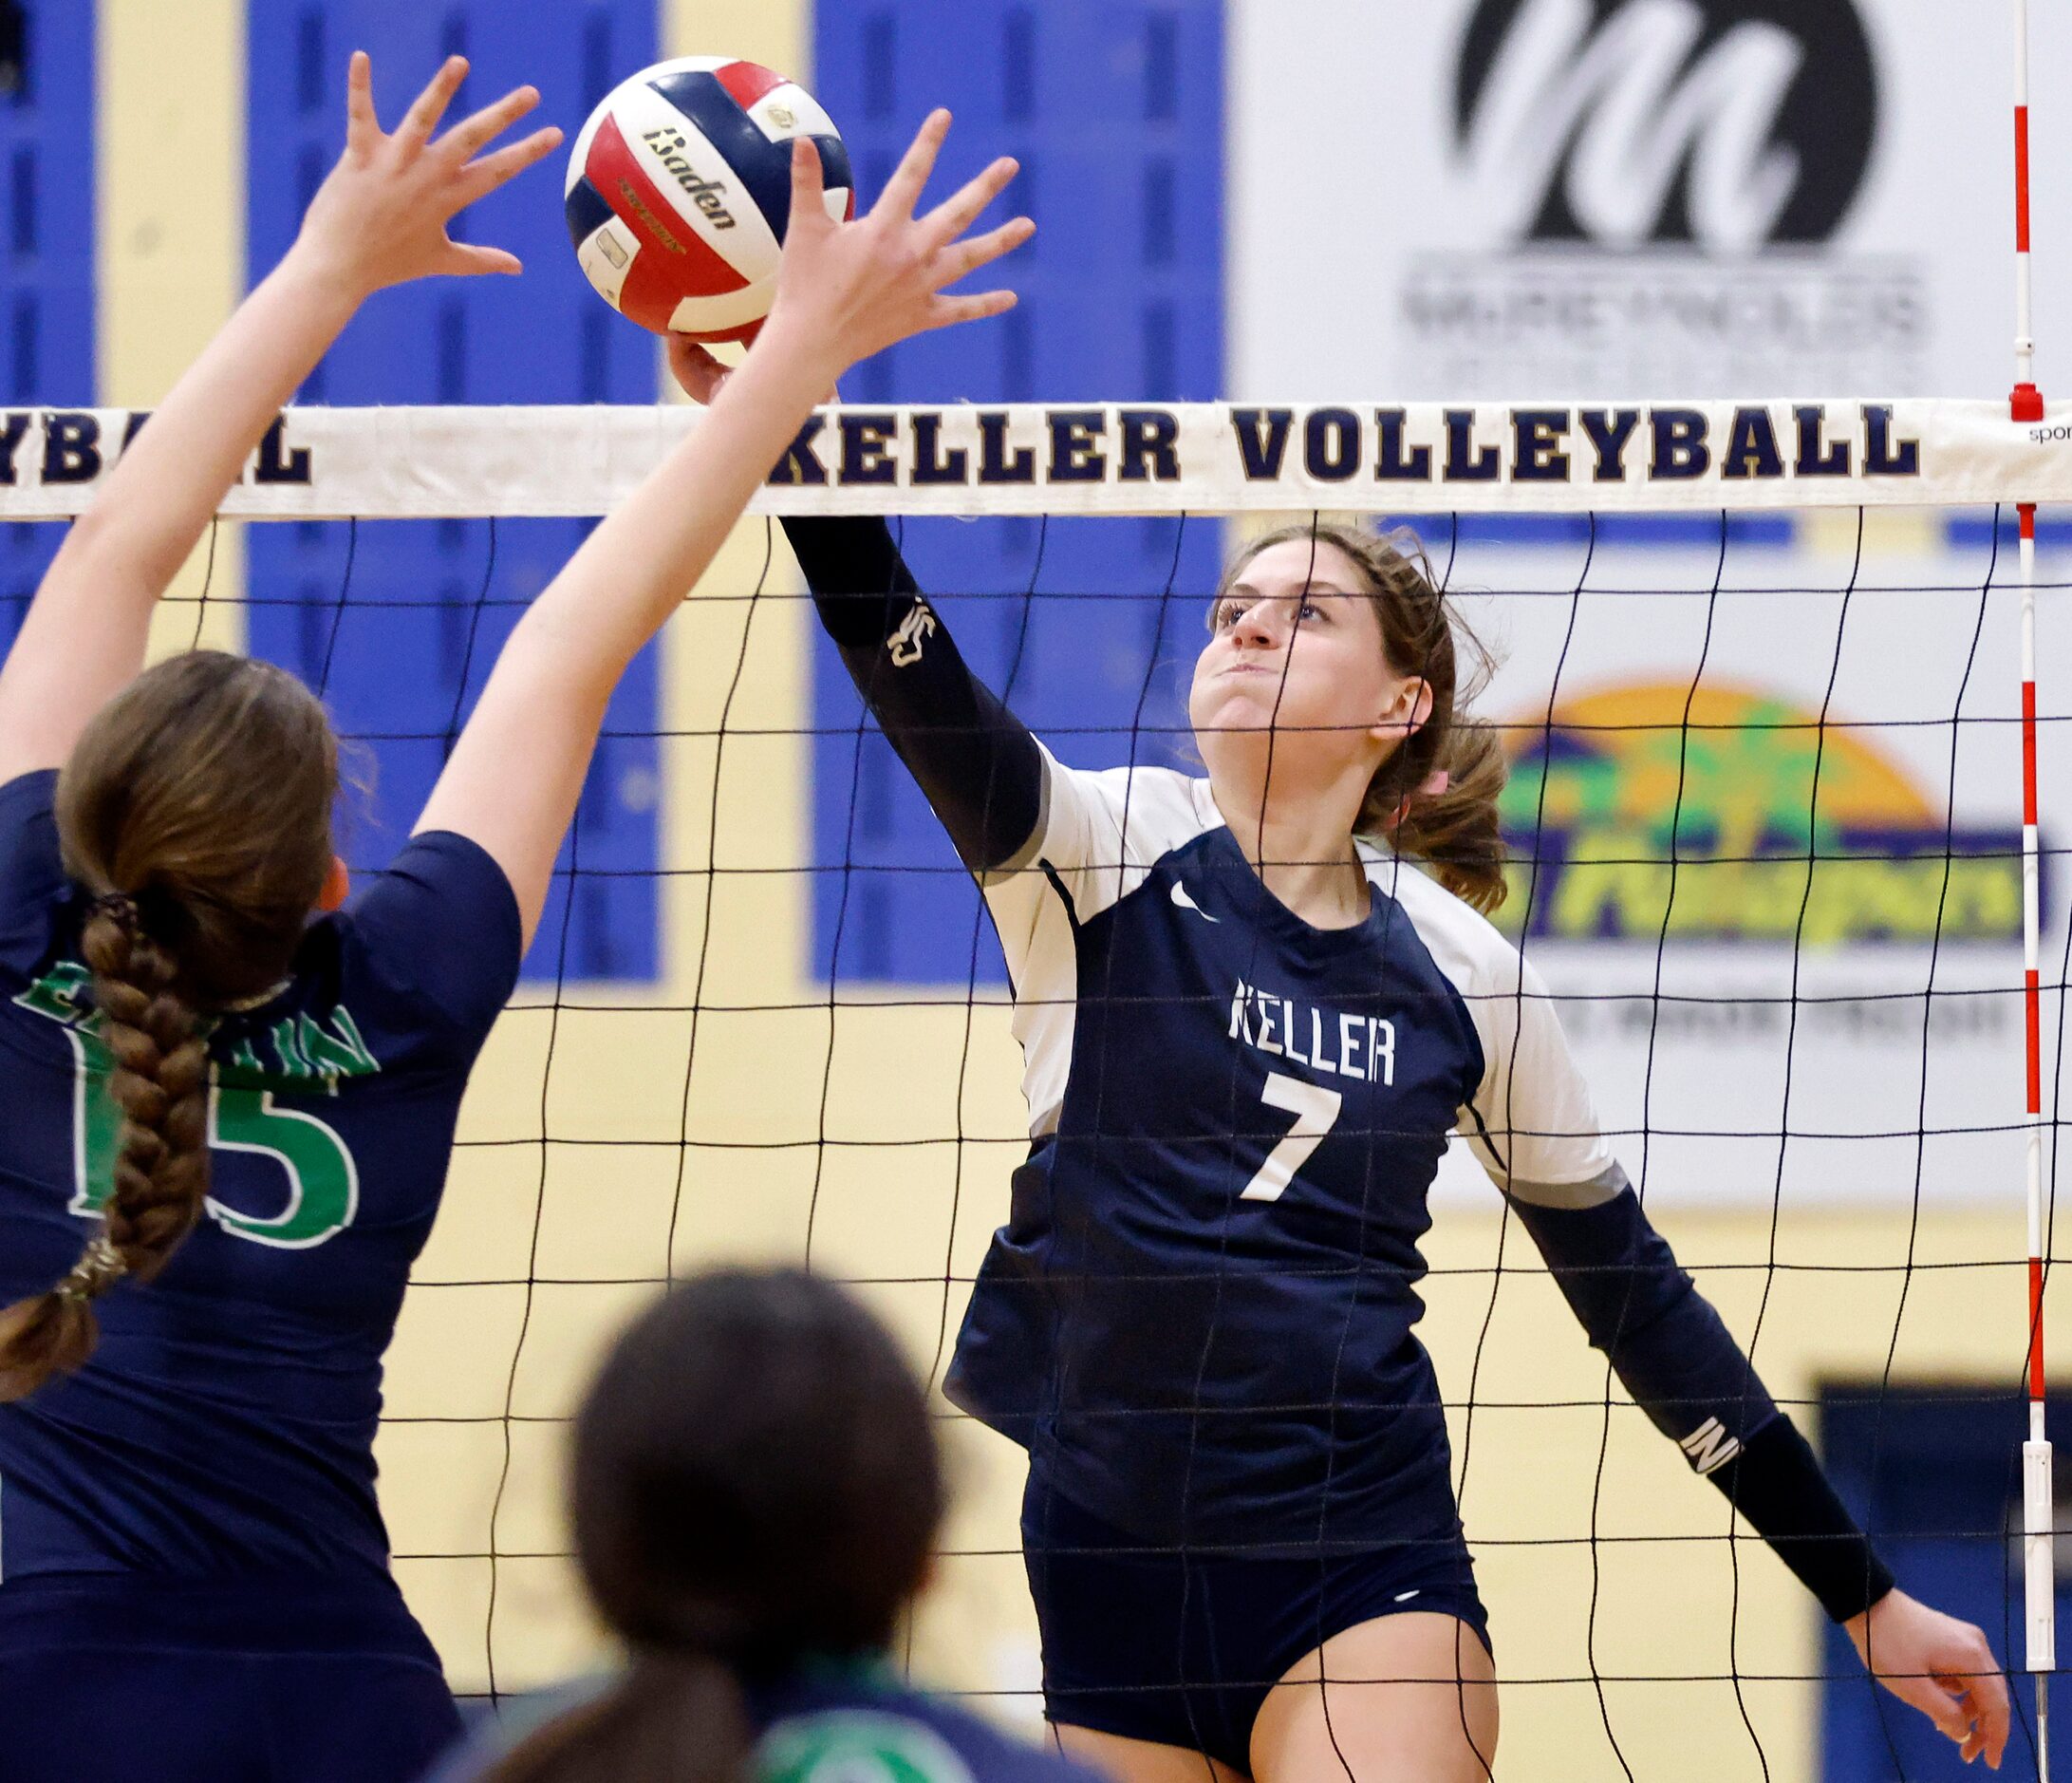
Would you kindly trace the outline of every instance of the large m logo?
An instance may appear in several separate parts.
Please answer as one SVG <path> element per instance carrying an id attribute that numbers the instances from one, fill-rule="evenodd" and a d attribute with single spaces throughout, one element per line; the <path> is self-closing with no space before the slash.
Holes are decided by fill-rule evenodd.
<path id="1" fill-rule="evenodd" d="M 1689 242 L 1714 253 L 1751 253 L 1775 240 L 1817 241 L 1831 234 L 1862 182 L 1868 160 L 1876 98 L 1868 40 L 1850 0 L 1483 0 L 1462 47 L 1456 106 L 1464 157 L 1485 220 L 1503 240 L 1573 240 L 1629 250 L 1656 241 Z"/>

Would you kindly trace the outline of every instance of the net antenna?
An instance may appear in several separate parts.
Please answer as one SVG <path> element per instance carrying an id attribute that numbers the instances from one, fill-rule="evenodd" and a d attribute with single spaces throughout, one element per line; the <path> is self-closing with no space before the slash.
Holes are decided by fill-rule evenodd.
<path id="1" fill-rule="evenodd" d="M 2044 1198 L 2040 957 L 2040 851 L 2038 818 L 2035 617 L 2036 503 L 2018 504 L 2021 622 L 2024 803 L 2023 848 L 2029 1340 L 2027 1361 L 2029 1428 L 2024 1450 L 2025 1664 L 2033 1679 L 2039 1776 L 2049 1778 L 2047 1680 L 2055 1668 L 2054 1510 L 2052 1447 L 2046 1435 L 2044 1346 Z M 2011 419 L 2017 422 L 2042 422 L 2045 405 L 2034 375 L 2028 114 L 2028 0 L 2015 0 L 2015 78 L 2016 382 L 2010 397 Z"/>

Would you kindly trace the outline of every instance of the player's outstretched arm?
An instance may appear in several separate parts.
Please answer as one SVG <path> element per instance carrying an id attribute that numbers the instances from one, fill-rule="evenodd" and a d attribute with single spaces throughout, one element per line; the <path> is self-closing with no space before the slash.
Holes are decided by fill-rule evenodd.
<path id="1" fill-rule="evenodd" d="M 1983 1633 L 1904 1594 L 1836 1492 L 1804 1438 L 1769 1395 L 1749 1359 L 1647 1218 L 1634 1192 L 1615 1167 L 1598 1191 L 1557 1194 L 1514 1184 L 1510 1200 L 1580 1323 L 1652 1421 L 1727 1497 L 1851 1637 L 1873 1676 L 1959 1744 L 1966 1761 L 1981 1754 L 1997 1769 L 2008 1733 L 2010 1709 L 2007 1684 Z"/>
<path id="2" fill-rule="evenodd" d="M 426 275 L 518 272 L 518 260 L 501 250 L 452 242 L 446 226 L 457 214 L 550 153 L 561 138 L 551 127 L 494 150 L 493 141 L 538 103 L 533 88 L 520 87 L 434 140 L 434 134 L 468 69 L 463 58 L 451 58 L 416 100 L 393 135 L 382 131 L 374 107 L 369 59 L 357 52 L 349 63 L 346 149 L 315 197 L 289 253 L 237 310 L 125 451 L 91 508 L 74 526 L 44 579 L 0 677 L 0 783 L 28 770 L 62 765 L 87 719 L 141 670 L 153 609 L 277 413 L 368 295 L 381 289 Z"/>
<path id="3" fill-rule="evenodd" d="M 1022 856 L 1043 817 L 1046 773 L 1041 749 L 1031 732 L 966 666 L 946 626 L 922 591 L 884 519 L 874 516 L 787 516 L 784 531 L 813 597 L 817 615 L 881 729 L 924 792 L 968 870 L 981 879 Z M 674 335 L 667 346 L 671 371 L 691 400 L 710 406 L 732 374 L 703 345 Z"/>
<path id="4" fill-rule="evenodd" d="M 803 139 L 794 146 L 791 210 L 775 305 L 759 339 L 700 425 L 584 544 L 515 628 L 417 827 L 466 834 L 496 859 L 513 884 L 529 940 L 544 906 L 553 861 L 575 807 L 610 694 L 630 662 L 686 596 L 815 404 L 849 365 L 914 333 L 1003 313 L 1015 301 L 1009 291 L 946 296 L 945 289 L 1020 245 L 1035 226 L 1021 217 L 978 236 L 965 234 L 1017 171 L 1012 160 L 999 160 L 928 215 L 914 212 L 950 122 L 945 111 L 928 119 L 870 214 L 849 224 L 827 216 L 817 151 Z"/>

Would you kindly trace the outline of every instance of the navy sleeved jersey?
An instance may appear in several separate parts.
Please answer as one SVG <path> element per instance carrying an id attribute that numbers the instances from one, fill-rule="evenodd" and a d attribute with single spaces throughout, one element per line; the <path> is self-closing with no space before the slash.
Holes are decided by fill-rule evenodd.
<path id="1" fill-rule="evenodd" d="M 334 1572 L 386 1568 L 387 1542 L 377 1506 L 372 1445 L 382 1403 L 382 1366 L 407 1281 L 439 1206 L 467 1073 L 517 978 L 522 924 L 502 871 L 476 844 L 450 833 L 415 837 L 342 911 L 313 923 L 284 987 L 260 1008 L 222 1018 L 211 1035 L 211 1193 L 205 1216 L 154 1284 L 121 1283 L 97 1304 L 103 1338 L 88 1366 L 0 1411 L 0 1581 L 46 1572 Z M 79 937 L 86 901 L 63 872 L 52 809 L 56 774 L 38 772 L 0 788 L 0 1302 L 46 1290 L 72 1266 L 106 1196 L 119 1124 Z"/>
<path id="2" fill-rule="evenodd" d="M 947 1390 L 963 1407 L 1028 1446 L 1055 1491 L 1127 1531 L 1257 1551 L 1401 1538 L 1398 1512 L 1448 1469 L 1445 1425 L 1433 1370 L 1415 1336 L 1428 1188 L 1450 1135 L 1459 1132 L 1507 1192 L 1601 1195 L 1617 1172 L 1542 985 L 1507 941 L 1469 907 L 1383 850 L 1359 843 L 1372 894 L 1367 920 L 1341 931 L 1314 929 L 1276 900 L 1250 867 L 1203 781 L 1163 769 L 1071 771 L 1044 753 L 1042 813 L 1027 848 L 983 881 L 1013 979 L 1035 1146 L 977 1285 Z"/>

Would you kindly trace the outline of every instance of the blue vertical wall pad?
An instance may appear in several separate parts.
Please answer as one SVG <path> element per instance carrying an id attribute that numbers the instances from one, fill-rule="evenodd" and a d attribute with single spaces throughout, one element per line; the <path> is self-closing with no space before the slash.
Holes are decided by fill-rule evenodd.
<path id="1" fill-rule="evenodd" d="M 405 835 L 516 617 L 582 540 L 587 523 L 564 520 L 276 524 L 250 528 L 251 647 L 321 685 L 344 732 L 364 740 L 374 770 L 371 808 L 348 840 L 355 864 L 379 865 Z M 531 0 L 522 8 L 477 0 L 252 0 L 249 9 L 249 269 L 260 276 L 289 245 L 305 206 L 342 145 L 344 66 L 355 47 L 373 54 L 380 113 L 389 126 L 447 53 L 466 53 L 474 67 L 453 118 L 528 81 L 542 91 L 540 111 L 519 129 L 558 122 L 571 140 L 592 105 L 617 82 L 659 57 L 657 0 Z M 527 266 L 524 277 L 433 281 L 375 297 L 309 380 L 297 401 L 343 404 L 652 403 L 658 391 L 653 338 L 611 312 L 588 287 L 568 247 L 557 157 L 466 213 L 456 233 L 514 251 Z M 528 976 L 646 982 L 660 972 L 658 652 L 643 654 L 615 696 L 550 904 L 526 967 Z"/>
<path id="2" fill-rule="evenodd" d="M 86 0 L 19 0 L 23 53 L 10 88 L 0 89 L 0 315 L 5 327 L 5 358 L 0 360 L 0 384 L 9 406 L 87 406 L 96 399 L 96 8 Z M 65 532 L 57 523 L 0 524 L 0 655 L 10 645 L 31 596 Z"/>
<path id="3" fill-rule="evenodd" d="M 863 206 L 874 200 L 913 131 L 935 105 L 950 105 L 958 120 L 932 191 L 939 197 L 1000 153 L 1016 155 L 1024 170 L 998 213 L 1027 212 L 1040 232 L 999 274 L 1022 299 L 1007 318 L 915 339 L 856 368 L 842 391 L 847 402 L 1213 400 L 1223 393 L 1223 20 L 1221 0 L 905 1 L 816 8 L 813 85 L 849 143 Z M 902 540 L 921 584 L 936 594 L 964 653 L 1066 762 L 1090 766 L 1187 760 L 1184 692 L 1223 541 L 1213 520 L 917 521 L 904 527 Z M 815 639 L 813 970 L 822 978 L 953 986 L 1005 983 L 1004 967 L 973 889 L 923 798 L 863 711 L 832 648 Z"/>
<path id="4" fill-rule="evenodd" d="M 2031 1680 L 2023 1677 L 2025 1625 L 2021 1532 L 2023 1510 L 2022 1442 L 2027 1435 L 2027 1401 L 2004 1384 L 1958 1380 L 1881 1384 L 1876 1380 L 1825 1387 L 1820 1394 L 1818 1442 L 1826 1472 L 1910 1593 L 1944 1612 L 1979 1624 L 2008 1677 L 2017 1715 L 2002 1774 L 2034 1776 Z M 1882 1783 L 1895 1777 L 1926 1780 L 1970 1775 L 1952 1746 L 1931 1723 L 1871 1682 L 1841 1627 L 1823 1623 L 1820 1771 L 1823 1783 Z M 2061 1454 L 2072 1432 L 2067 1402 L 2055 1397 L 2046 1403 L 2046 1434 Z M 2061 1560 L 2054 1605 L 2060 1627 L 2072 1616 L 2072 1585 Z M 2053 1723 L 2064 1706 L 2064 1695 L 2054 1676 L 2049 1682 Z"/>

